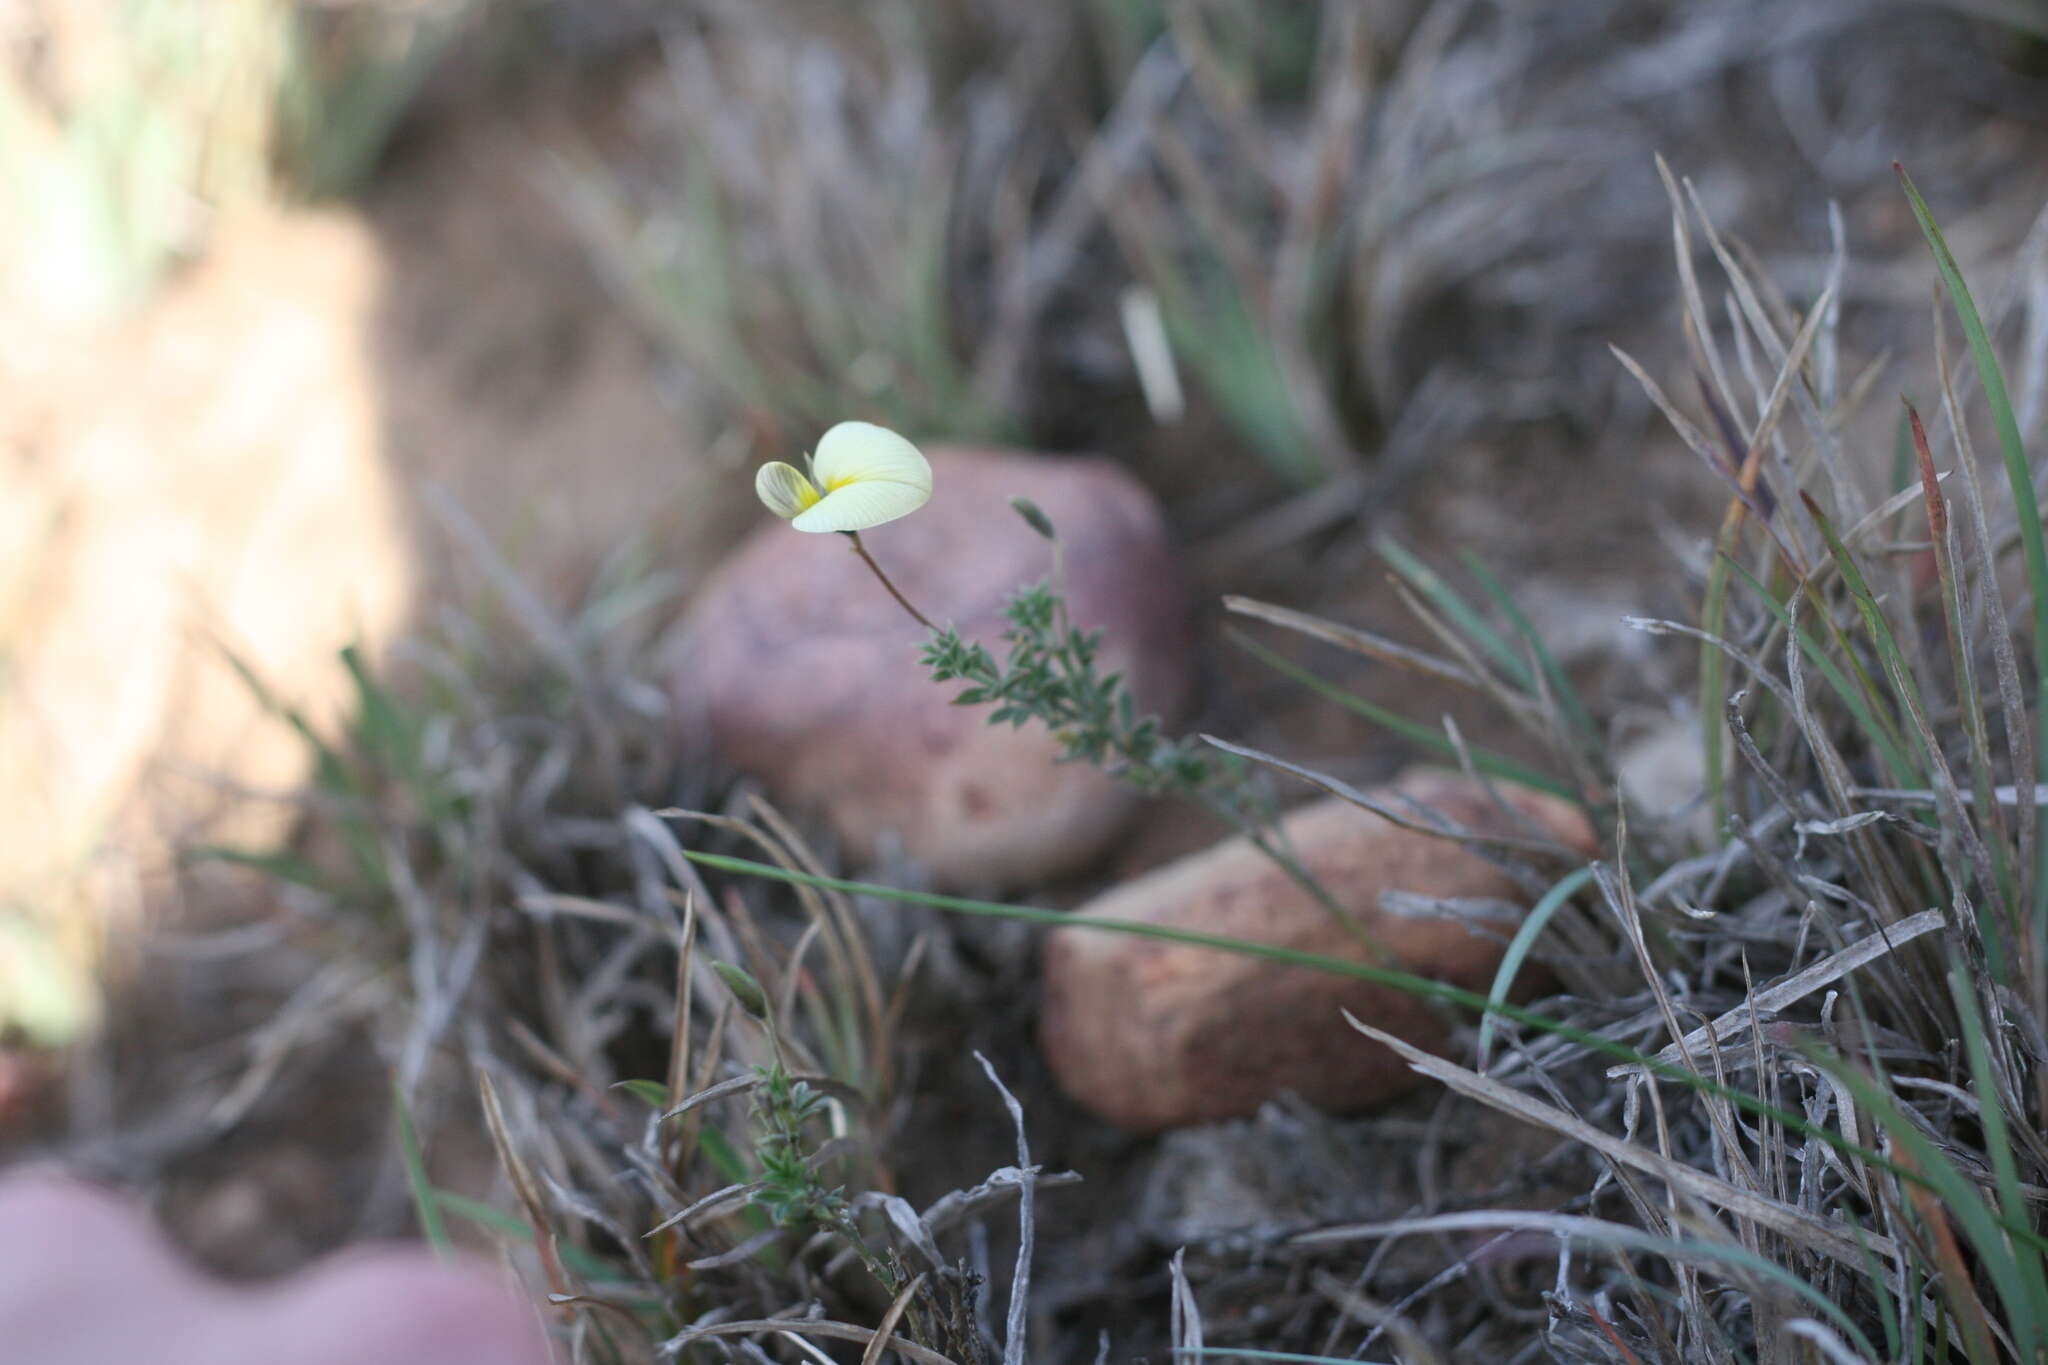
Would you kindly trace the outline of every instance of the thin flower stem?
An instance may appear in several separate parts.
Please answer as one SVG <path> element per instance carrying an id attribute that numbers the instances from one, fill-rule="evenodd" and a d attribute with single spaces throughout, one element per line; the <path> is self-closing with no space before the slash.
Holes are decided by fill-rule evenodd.
<path id="1" fill-rule="evenodd" d="M 857 532 L 845 532 L 854 551 L 866 564 L 899 605 L 920 624 L 930 631 L 937 632 L 939 628 L 906 599 L 867 551 Z"/>

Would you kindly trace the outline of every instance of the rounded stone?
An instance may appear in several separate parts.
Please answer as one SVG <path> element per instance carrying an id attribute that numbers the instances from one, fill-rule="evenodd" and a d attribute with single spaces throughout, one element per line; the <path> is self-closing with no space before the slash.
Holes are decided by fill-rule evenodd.
<path id="1" fill-rule="evenodd" d="M 686 738 L 707 740 L 724 762 L 761 780 L 774 798 L 826 822 L 854 861 L 868 861 L 894 844 L 939 885 L 994 888 L 1076 872 L 1102 853 L 1135 810 L 1135 794 L 1087 764 L 1056 762 L 1060 746 L 1040 722 L 991 727 L 988 707 L 953 705 L 963 683 L 934 684 L 919 659 L 929 634 L 907 615 L 837 534 L 805 534 L 762 512 L 762 524 L 715 573 L 686 616 L 669 668 L 671 694 Z M 1011 595 L 1052 573 L 1052 547 L 1008 505 L 1012 497 L 1028 497 L 1052 520 L 1064 547 L 1064 583 L 1071 621 L 1104 634 L 1099 670 L 1124 674 L 1141 708 L 1175 721 L 1191 691 L 1191 623 L 1187 591 L 1155 501 L 1132 477 L 1107 460 L 935 447 L 933 497 L 921 510 L 863 534 L 864 546 L 907 598 L 930 618 L 1006 657 L 1004 609 Z"/>
<path id="2" fill-rule="evenodd" d="M 1149 1132 L 1252 1113 L 1283 1090 L 1334 1113 L 1370 1109 L 1408 1088 L 1416 1078 L 1393 1054 L 1346 1025 L 1342 1010 L 1428 1049 L 1446 1042 L 1444 1024 L 1425 1002 L 1391 987 L 1211 949 L 1081 928 L 1062 928 L 1046 939 L 1041 1044 L 1056 1078 L 1070 1097 L 1121 1128 Z M 1515 923 L 1487 911 L 1522 904 L 1523 894 L 1501 870 L 1460 844 L 1403 827 L 1334 797 L 1296 810 L 1282 820 L 1288 843 L 1313 876 L 1405 970 L 1472 990 L 1488 990 Z M 1077 914 L 1225 936 L 1355 961 L 1368 960 L 1365 945 L 1250 841 L 1239 836 L 1155 870 L 1078 908 Z M 1405 795 L 1478 834 L 1548 837 L 1578 855 L 1597 851 L 1595 834 L 1577 807 L 1505 782 L 1494 787 L 1526 820 L 1510 818 L 1481 786 L 1458 774 L 1417 768 L 1376 793 L 1393 810 Z M 1401 913 L 1380 904 L 1384 892 L 1404 892 L 1473 906 L 1472 918 Z"/>

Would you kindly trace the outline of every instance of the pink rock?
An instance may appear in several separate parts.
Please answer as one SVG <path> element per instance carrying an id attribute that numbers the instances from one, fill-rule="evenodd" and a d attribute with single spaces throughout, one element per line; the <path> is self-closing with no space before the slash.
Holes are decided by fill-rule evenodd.
<path id="1" fill-rule="evenodd" d="M 990 727 L 988 706 L 954 706 L 961 683 L 933 684 L 918 658 L 928 633 L 907 616 L 837 534 L 804 534 L 762 512 L 762 524 L 708 582 L 687 616 L 668 676 L 680 723 L 733 766 L 762 780 L 777 800 L 824 819 L 856 861 L 871 858 L 892 839 L 939 884 L 987 887 L 1058 877 L 1087 865 L 1119 834 L 1139 797 L 1088 765 L 1056 763 L 1059 746 L 1042 725 Z M 1100 670 L 1123 672 L 1145 710 L 1177 720 L 1191 693 L 1191 633 L 1187 593 L 1155 502 L 1135 480 L 1110 461 L 982 450 L 930 449 L 935 494 L 925 508 L 863 534 L 868 550 L 914 605 L 1004 659 L 1003 609 L 1010 595 L 1051 573 L 1051 547 L 1007 505 L 1014 495 L 1030 498 L 1050 517 L 1064 542 L 1066 595 L 1074 624 L 1105 631 Z"/>
<path id="2" fill-rule="evenodd" d="M 1047 939 L 1041 1044 L 1058 1081 L 1072 1098 L 1118 1126 L 1142 1132 L 1249 1114 L 1284 1089 L 1332 1112 L 1367 1109 L 1407 1090 L 1417 1079 L 1395 1055 L 1348 1027 L 1342 1010 L 1431 1050 L 1446 1042 L 1438 1016 L 1418 998 L 1390 987 L 1205 948 L 1080 928 L 1062 928 Z M 1282 821 L 1289 844 L 1320 883 L 1407 971 L 1481 992 L 1489 987 L 1515 923 L 1393 914 L 1379 905 L 1384 890 L 1457 900 L 1519 902 L 1520 892 L 1499 869 L 1461 846 L 1402 827 L 1334 797 L 1296 810 Z M 1353 961 L 1366 961 L 1366 948 L 1278 866 L 1241 836 L 1177 861 L 1101 895 L 1075 913 L 1250 940 Z M 1589 856 L 1597 849 L 1594 833 L 1577 807 L 1505 782 L 1495 786 L 1529 820 L 1511 822 L 1478 785 L 1457 774 L 1418 768 L 1380 792 L 1401 791 L 1475 832 L 1529 837 L 1544 830 L 1564 847 Z"/>

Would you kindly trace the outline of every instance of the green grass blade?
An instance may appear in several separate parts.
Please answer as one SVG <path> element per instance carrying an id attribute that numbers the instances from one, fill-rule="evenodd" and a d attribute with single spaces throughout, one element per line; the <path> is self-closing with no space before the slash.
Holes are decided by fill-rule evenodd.
<path id="1" fill-rule="evenodd" d="M 1924 775 L 1919 765 L 1909 760 L 1897 731 L 1886 718 L 1873 709 L 1866 695 L 1851 683 L 1817 640 L 1805 630 L 1794 630 L 1790 612 L 1747 570 L 1729 559 L 1729 568 L 1752 589 L 1758 600 L 1788 632 L 1792 633 L 1802 651 L 1862 728 L 1879 748 L 1903 785 L 1924 785 Z"/>
<path id="2" fill-rule="evenodd" d="M 1207 948 L 1357 979 L 1445 1002 L 1479 1013 L 1498 1013 L 1527 1027 L 1553 1034 L 1597 1054 L 1627 1064 L 1771 1120 L 1864 1163 L 1910 1181 L 1914 1174 L 1798 1114 L 1591 1032 L 1505 1001 L 1495 1003 L 1479 993 L 1402 971 L 1281 946 L 1135 921 L 1089 917 L 1069 912 L 975 900 L 790 871 L 773 865 L 685 848 L 683 857 L 701 866 L 738 875 L 965 914 L 1059 928 L 1080 928 Z M 2019 1228 L 2015 1235 L 2032 1235 Z"/>
<path id="3" fill-rule="evenodd" d="M 1852 1211 L 1845 1210 L 1844 1216 L 1858 1234 L 1857 1241 L 1863 1252 L 1865 1276 L 1878 1307 L 1878 1315 L 1883 1325 L 1886 1339 L 1886 1349 L 1881 1358 L 1887 1361 L 1899 1361 L 1903 1345 L 1904 1317 L 1887 1284 L 1884 1269 L 1862 1235 L 1862 1224 Z"/>
<path id="4" fill-rule="evenodd" d="M 1920 695 L 1894 631 L 1878 603 L 1874 593 L 1830 519 L 1810 496 L 1802 492 L 1802 498 L 1810 516 L 1820 531 L 1862 621 L 1877 651 L 1896 701 L 1909 715 L 1920 708 Z M 1923 746 L 1928 737 L 1923 726 Z"/>
<path id="5" fill-rule="evenodd" d="M 1820 532 L 1874 642 L 1899 707 L 1910 718 L 1926 758 L 1942 821 L 1956 836 L 1982 884 L 1983 895 L 1993 897 L 1997 895 L 1997 879 L 1988 854 L 1961 801 L 1960 792 L 1934 731 L 1919 687 L 1890 624 L 1855 561 L 1830 520 L 1810 495 L 1802 491 L 1801 499 Z"/>
<path id="6" fill-rule="evenodd" d="M 1338 687 L 1238 631 L 1226 631 L 1229 639 L 1268 667 L 1316 693 L 1319 697 L 1455 762 L 1460 750 L 1448 738 L 1427 726 Z M 1468 746 L 1465 751 L 1480 772 L 1538 790 L 1578 804 L 1583 804 L 1569 785 L 1531 767 L 1493 753 Z"/>
<path id="7" fill-rule="evenodd" d="M 1489 1010 L 1481 1022 L 1477 1043 L 1477 1066 L 1483 1070 L 1488 1058 L 1497 1015 L 1494 1008 L 1506 1000 L 1516 975 L 1551 918 L 1594 878 L 1592 867 L 1572 871 L 1550 888 L 1530 910 L 1507 947 L 1488 994 Z"/>
<path id="8" fill-rule="evenodd" d="M 2002 1213 L 2024 1217 L 2028 1206 L 2013 1151 L 2008 1119 L 1993 1067 L 1988 1040 L 1976 997 L 1961 966 L 1951 968 L 1950 985 L 1958 1014 L 1978 1105 L 1984 1145 L 1993 1167 Z M 2013 1261 L 2013 1270 L 2028 1303 L 2041 1313 L 2048 1313 L 2048 1278 L 2039 1249 L 2014 1244 L 2002 1250 Z M 1997 1251 L 1986 1249 L 1985 1256 L 1998 1255 Z M 2030 1334 L 2022 1340 L 2040 1340 Z"/>
<path id="9" fill-rule="evenodd" d="M 1521 657 L 1499 633 L 1437 573 L 1390 536 L 1382 535 L 1375 539 L 1374 546 L 1389 565 L 1490 658 L 1514 686 L 1527 693 L 1534 693 L 1534 683 Z"/>
<path id="10" fill-rule="evenodd" d="M 1818 1049 L 1802 1049 L 1884 1127 L 1894 1142 L 1904 1149 L 1918 1168 L 1912 1178 L 1932 1190 L 1959 1225 L 1977 1253 L 1980 1266 L 1998 1292 L 2016 1340 L 2027 1343 L 2041 1342 L 2041 1304 L 2028 1298 L 2026 1283 L 2005 1235 L 2038 1245 L 2042 1240 L 2029 1229 L 2017 1228 L 1987 1205 L 1974 1182 L 1962 1173 L 1912 1119 L 1901 1112 L 1893 1095 L 1865 1073 Z"/>
<path id="11" fill-rule="evenodd" d="M 1589 709 L 1563 669 L 1510 593 L 1498 580 L 1476 553 L 1466 549 L 1460 557 L 1487 595 L 1528 647 L 1572 729 L 1585 741 L 1598 744 L 1599 732 Z"/>
<path id="12" fill-rule="evenodd" d="M 1727 795 L 1726 673 L 1727 661 L 1721 649 L 1703 642 L 1697 703 L 1700 714 L 1703 761 L 1715 838 L 1721 838 L 1730 818 Z M 1724 521 L 1709 572 L 1701 614 L 1701 628 L 1713 638 L 1725 638 L 1729 571 L 1734 562 L 1732 554 L 1740 524 L 1737 507 Z"/>
<path id="13" fill-rule="evenodd" d="M 615 1083 L 612 1088 L 625 1090 L 657 1110 L 667 1110 L 671 1104 L 667 1087 L 663 1082 L 644 1079 L 630 1079 Z"/>
<path id="14" fill-rule="evenodd" d="M 1906 487 L 1913 476 L 1914 455 L 1907 419 L 1902 415 L 1895 429 L 1893 454 L 1888 486 L 1893 493 L 1901 491 Z"/>
<path id="15" fill-rule="evenodd" d="M 754 1177 L 745 1161 L 720 1130 L 706 1126 L 698 1135 L 699 1145 L 714 1168 L 727 1182 L 736 1184 L 745 1183 Z"/>
<path id="16" fill-rule="evenodd" d="M 424 1239 L 443 1260 L 451 1259 L 454 1254 L 454 1246 L 450 1237 L 425 1166 L 423 1155 L 410 1107 L 395 1075 L 391 1081 L 394 1107 L 402 1156 L 410 1189 Z"/>
<path id="17" fill-rule="evenodd" d="M 519 1243 L 530 1245 L 534 1238 L 533 1228 L 523 1220 L 483 1202 L 444 1189 L 433 1189 L 428 1193 L 438 1209 Z M 599 1285 L 620 1283 L 618 1269 L 590 1251 L 565 1240 L 556 1248 L 564 1264 L 581 1276 Z"/>
<path id="18" fill-rule="evenodd" d="M 2037 697 L 2036 717 L 2048 717 L 2048 543 L 2044 543 L 2041 513 L 2026 454 L 1996 352 L 1959 267 L 1924 198 L 1901 164 L 1893 164 L 1935 260 L 1968 342 L 1998 437 L 2014 503 L 2032 605 Z M 2048 839 L 2038 844 L 2034 912 L 2036 933 L 2048 932 Z M 2037 777 L 2048 781 L 2048 743 L 2037 751 Z"/>
<path id="19" fill-rule="evenodd" d="M 1994 779 L 1985 713 L 1975 674 L 1973 649 L 1966 624 L 1963 585 L 1953 548 L 1947 508 L 1924 425 L 1910 402 L 1902 398 L 1922 488 L 1934 558 L 1942 622 L 1965 735 L 1974 806 L 1971 812 L 1979 823 L 1979 837 L 1991 850 L 1998 902 L 2009 931 L 2018 931 L 2019 903 L 2003 818 L 1994 797 Z M 1986 947 L 1993 956 L 1993 972 L 2003 978 L 2005 972 L 2000 960 L 2022 949 L 2018 940 L 2001 945 L 1998 934 L 1989 934 Z"/>
<path id="20" fill-rule="evenodd" d="M 200 844 L 184 850 L 181 857 L 184 862 L 222 862 L 251 869 L 277 881 L 306 888 L 324 894 L 333 894 L 335 889 L 330 878 L 306 861 L 288 853 L 245 849 L 216 844 Z"/>

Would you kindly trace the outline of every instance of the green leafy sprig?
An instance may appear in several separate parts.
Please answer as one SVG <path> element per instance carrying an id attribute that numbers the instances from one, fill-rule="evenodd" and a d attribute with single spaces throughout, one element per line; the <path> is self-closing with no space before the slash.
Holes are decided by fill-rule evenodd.
<path id="1" fill-rule="evenodd" d="M 1012 500 L 1020 515 L 1054 545 L 1054 575 L 1013 594 L 1005 610 L 1007 656 L 1001 665 L 983 644 L 967 641 L 951 626 L 935 632 L 921 656 L 935 683 L 966 682 L 954 703 L 961 705 L 993 704 L 988 723 L 1019 728 L 1033 720 L 1043 723 L 1061 745 L 1060 761 L 1084 761 L 1148 795 L 1194 798 L 1241 833 L 1377 957 L 1384 952 L 1287 847 L 1273 807 L 1241 758 L 1214 750 L 1197 738 L 1169 736 L 1157 716 L 1141 712 L 1121 672 L 1099 670 L 1102 631 L 1078 629 L 1070 622 L 1062 589 L 1063 546 L 1040 510 L 1022 499 Z"/>
<path id="2" fill-rule="evenodd" d="M 1062 745 L 1061 761 L 1085 761 L 1150 794 L 1204 795 L 1242 783 L 1241 762 L 1215 754 L 1196 740 L 1167 737 L 1157 716 L 1141 715 L 1121 673 L 1098 670 L 1102 632 L 1077 629 L 1066 618 L 1063 599 L 1046 580 L 1015 593 L 1006 609 L 1008 657 L 1000 666 L 985 646 L 964 640 L 952 627 L 939 631 L 924 649 L 923 661 L 935 682 L 963 681 L 969 685 L 954 698 L 957 705 L 995 704 L 988 723 L 1020 728 L 1033 719 L 1042 722 Z"/>

